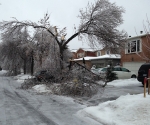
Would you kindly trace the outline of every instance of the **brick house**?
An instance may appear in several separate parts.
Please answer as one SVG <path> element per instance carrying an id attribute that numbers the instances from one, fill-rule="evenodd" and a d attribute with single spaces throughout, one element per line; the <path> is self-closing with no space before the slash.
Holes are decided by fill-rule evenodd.
<path id="1" fill-rule="evenodd" d="M 96 57 L 84 57 L 85 62 L 85 66 L 89 69 L 91 69 L 94 64 L 96 67 L 97 68 L 105 67 L 111 64 L 114 66 L 117 66 L 115 65 L 120 64 L 120 57 L 121 59 L 120 55 L 114 54 L 108 54 L 104 55 Z M 73 60 L 83 65 L 83 58 L 78 58 L 80 59 L 75 59 Z"/>
<path id="2" fill-rule="evenodd" d="M 90 49 L 86 48 L 88 49 L 83 48 L 79 48 L 76 52 L 76 56 L 75 54 L 76 59 L 86 57 L 90 56 L 88 57 L 96 57 L 96 54 L 94 50 L 92 49 Z"/>
<path id="3" fill-rule="evenodd" d="M 146 34 L 142 34 L 144 35 L 141 35 L 133 37 L 129 37 L 127 40 L 127 42 L 125 46 L 125 51 L 124 49 L 121 53 L 121 65 L 126 68 L 127 68 L 132 71 L 136 73 L 137 73 L 139 68 L 143 63 L 150 62 L 150 37 L 149 33 L 148 35 Z"/>
<path id="4" fill-rule="evenodd" d="M 110 54 L 112 53 L 111 50 L 108 50 L 104 48 L 100 50 L 95 50 L 95 51 L 92 49 L 87 49 L 79 48 L 74 55 L 75 58 L 73 58 L 75 62 L 76 61 L 81 64 L 83 64 L 83 56 L 86 63 L 86 67 L 89 69 L 91 69 L 91 68 L 94 64 L 97 68 L 99 67 L 103 67 L 107 66 L 111 61 L 113 65 L 117 65 L 115 64 L 120 63 L 120 58 L 121 57 L 117 58 L 113 55 Z M 111 56 L 108 56 L 109 55 Z"/>
<path id="5" fill-rule="evenodd" d="M 78 50 L 74 49 L 72 51 L 71 49 L 72 55 L 72 59 L 76 59 L 76 51 Z"/>
<path id="6" fill-rule="evenodd" d="M 96 57 L 96 53 L 93 49 L 87 48 L 80 48 L 77 50 L 71 50 L 73 54 L 73 57 L 74 61 L 79 62 L 77 63 L 83 64 L 83 56 L 86 62 L 86 66 L 89 70 L 92 66 L 91 61 L 88 59 L 91 57 Z"/>
<path id="7" fill-rule="evenodd" d="M 96 66 L 96 68 L 100 68 L 105 67 L 109 65 L 115 66 L 120 64 L 120 57 L 121 59 L 120 55 L 116 54 L 105 54 L 107 55 L 97 56 L 99 57 L 94 57 L 90 59 L 91 63 L 91 64 Z"/>
<path id="8" fill-rule="evenodd" d="M 91 60 L 90 59 L 94 57 L 84 57 L 85 63 L 86 68 L 91 69 L 92 65 Z M 83 58 L 78 58 L 80 59 L 75 59 L 73 60 L 81 64 L 82 65 L 84 65 L 83 60 Z"/>
<path id="9" fill-rule="evenodd" d="M 103 49 L 95 50 L 97 49 L 84 48 L 80 48 L 77 50 L 73 49 L 75 50 L 71 50 L 73 54 L 73 59 L 76 59 L 86 57 L 95 57 L 104 55 L 109 54 L 113 54 L 111 50 L 108 50 L 104 48 Z"/>

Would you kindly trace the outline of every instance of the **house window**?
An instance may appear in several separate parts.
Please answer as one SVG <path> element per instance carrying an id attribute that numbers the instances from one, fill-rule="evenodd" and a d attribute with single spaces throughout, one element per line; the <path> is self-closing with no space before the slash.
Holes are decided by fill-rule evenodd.
<path id="1" fill-rule="evenodd" d="M 104 54 L 110 54 L 110 51 L 108 50 L 104 52 L 106 53 Z"/>
<path id="2" fill-rule="evenodd" d="M 97 56 L 101 56 L 101 51 L 97 51 Z"/>
<path id="3" fill-rule="evenodd" d="M 80 58 L 84 57 L 84 52 L 83 53 L 79 53 L 78 52 L 77 57 Z"/>
<path id="4" fill-rule="evenodd" d="M 141 51 L 141 44 L 140 40 L 135 40 L 128 42 L 126 45 L 126 53 L 136 53 Z"/>

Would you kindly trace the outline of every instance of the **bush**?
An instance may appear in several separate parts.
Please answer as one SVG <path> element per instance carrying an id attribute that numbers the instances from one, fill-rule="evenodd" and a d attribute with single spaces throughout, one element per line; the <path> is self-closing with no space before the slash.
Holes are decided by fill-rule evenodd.
<path id="1" fill-rule="evenodd" d="M 107 82 L 110 82 L 114 80 L 118 79 L 117 74 L 113 72 L 112 71 L 112 67 L 108 67 L 110 68 L 107 68 L 106 77 Z"/>

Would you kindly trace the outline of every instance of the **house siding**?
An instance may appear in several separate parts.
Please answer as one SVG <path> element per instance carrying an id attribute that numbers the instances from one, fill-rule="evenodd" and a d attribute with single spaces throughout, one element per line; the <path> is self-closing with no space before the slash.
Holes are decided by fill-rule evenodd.
<path id="1" fill-rule="evenodd" d="M 105 55 L 105 49 L 104 49 L 102 50 L 101 51 L 101 55 Z"/>
<path id="2" fill-rule="evenodd" d="M 96 57 L 96 56 L 95 52 L 86 51 L 86 56 Z"/>
<path id="3" fill-rule="evenodd" d="M 146 60 L 144 57 L 144 55 L 148 57 L 150 60 L 150 50 L 149 50 L 145 47 L 148 46 L 150 47 L 150 39 L 148 40 L 146 36 L 144 36 L 140 38 L 141 40 L 141 52 L 135 53 L 125 54 L 125 50 L 121 52 L 121 64 L 123 64 L 125 62 L 141 62 L 146 61 L 144 62 L 149 62 L 149 60 Z"/>
<path id="4" fill-rule="evenodd" d="M 90 70 L 92 66 L 91 61 L 89 60 L 85 60 L 85 64 L 86 68 Z M 79 61 L 75 61 L 82 65 L 84 65 L 82 60 L 77 60 Z"/>
<path id="5" fill-rule="evenodd" d="M 96 56 L 95 52 L 89 51 L 84 51 L 83 49 L 79 49 L 76 53 L 74 57 L 77 57 L 74 59 L 76 59 L 89 56 L 93 57 L 97 57 Z"/>
<path id="6" fill-rule="evenodd" d="M 104 59 L 106 58 L 103 59 L 91 60 L 92 65 L 94 65 L 98 68 L 106 67 L 107 66 L 111 64 L 113 66 L 117 66 L 115 65 L 120 64 L 120 59 Z"/>
<path id="7" fill-rule="evenodd" d="M 121 53 L 121 65 L 126 68 L 127 68 L 131 71 L 136 73 L 136 75 L 138 75 L 138 71 L 140 67 L 142 64 L 150 62 L 150 49 L 149 51 L 150 45 L 150 35 L 148 39 L 148 35 L 141 35 L 143 36 L 139 36 L 127 39 L 130 41 L 131 40 L 135 40 L 140 39 L 141 41 L 141 51 L 136 53 L 131 53 L 127 54 L 129 53 L 126 54 L 124 49 Z M 147 58 L 144 57 L 146 56 Z"/>
<path id="8" fill-rule="evenodd" d="M 122 54 L 121 57 L 121 63 L 126 62 L 135 62 L 146 61 L 139 56 L 142 56 L 141 52 L 137 54 L 139 54 L 138 56 L 136 53 L 128 54 Z M 125 53 L 124 50 L 123 53 Z"/>

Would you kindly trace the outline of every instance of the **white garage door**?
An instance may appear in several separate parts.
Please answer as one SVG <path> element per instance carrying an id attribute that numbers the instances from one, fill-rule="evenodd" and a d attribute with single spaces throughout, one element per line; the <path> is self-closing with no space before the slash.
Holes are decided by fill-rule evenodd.
<path id="1" fill-rule="evenodd" d="M 141 65 L 145 63 L 146 62 L 124 62 L 123 65 L 123 67 L 128 69 L 133 72 L 137 74 L 139 69 Z"/>

